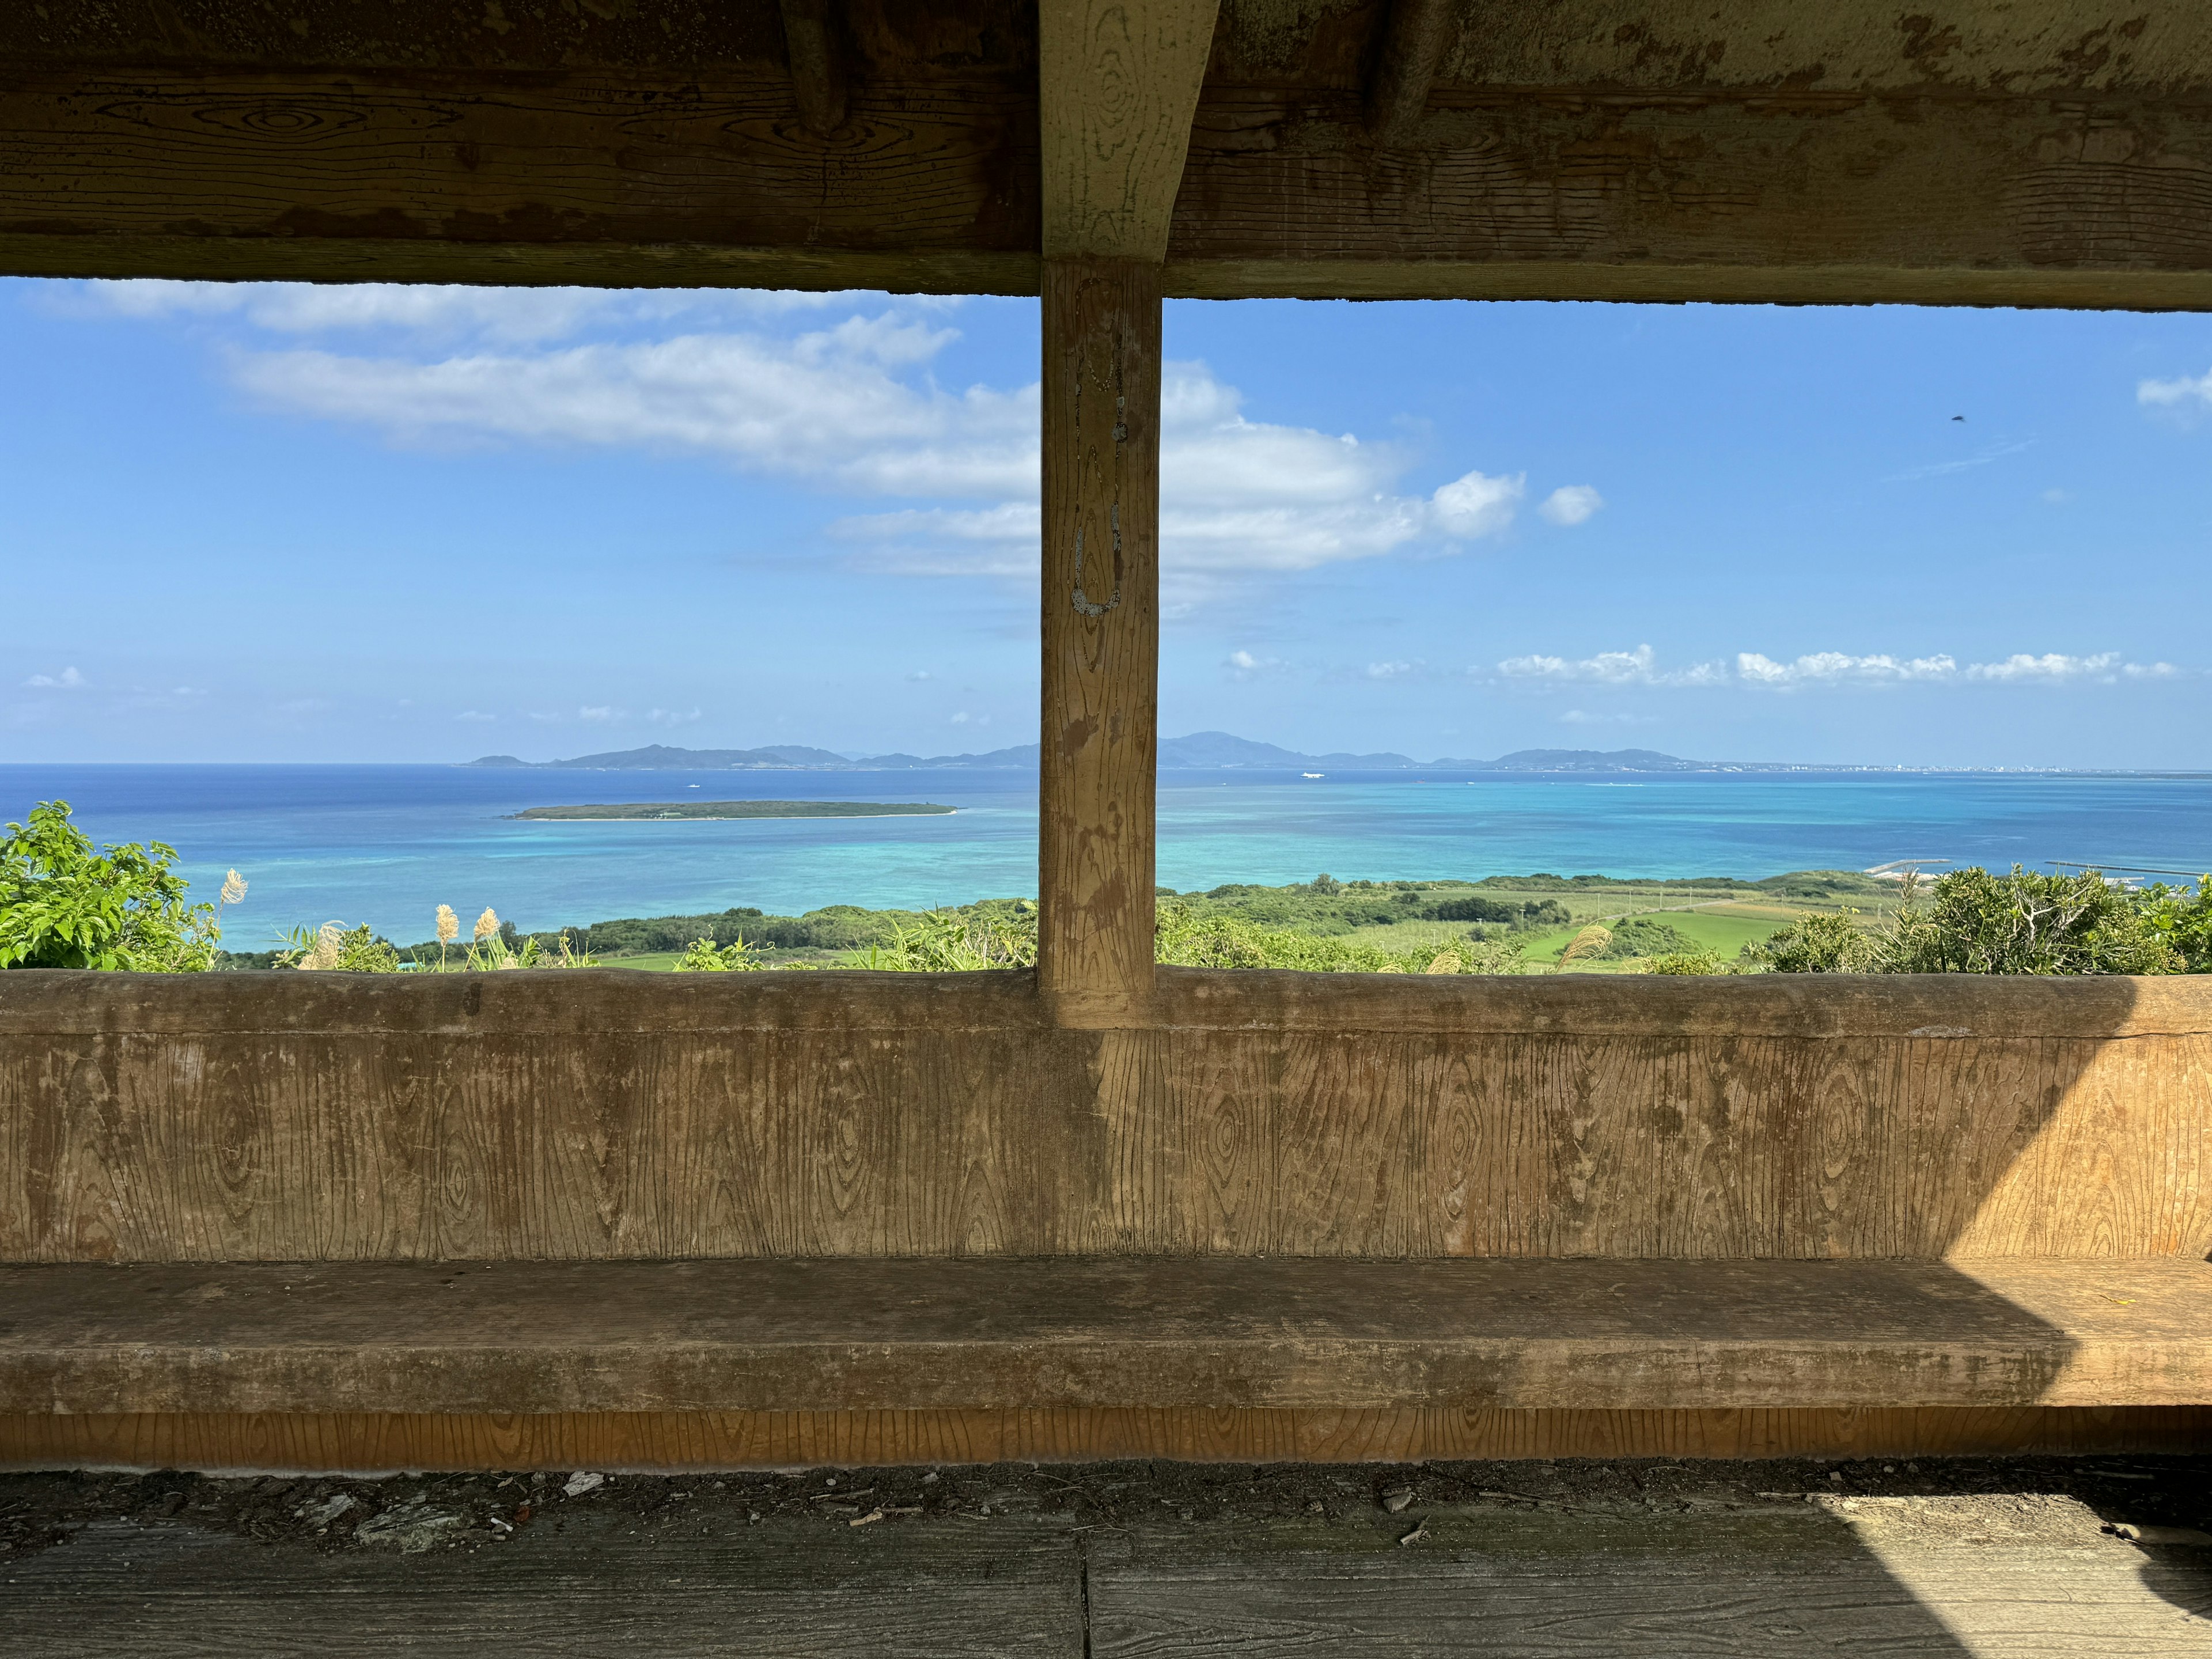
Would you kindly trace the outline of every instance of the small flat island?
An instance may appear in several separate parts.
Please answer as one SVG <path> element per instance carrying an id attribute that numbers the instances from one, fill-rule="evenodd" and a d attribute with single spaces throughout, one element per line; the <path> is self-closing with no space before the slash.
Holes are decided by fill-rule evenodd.
<path id="1" fill-rule="evenodd" d="M 952 806 L 930 803 L 779 800 L 703 800 L 668 803 L 628 803 L 532 807 L 507 817 L 528 820 L 589 821 L 606 820 L 638 821 L 853 817 L 951 814 Z"/>

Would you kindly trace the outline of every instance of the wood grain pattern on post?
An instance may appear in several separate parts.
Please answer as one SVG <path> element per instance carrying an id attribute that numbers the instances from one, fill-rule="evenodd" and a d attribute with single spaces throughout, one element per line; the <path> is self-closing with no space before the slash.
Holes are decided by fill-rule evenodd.
<path id="1" fill-rule="evenodd" d="M 1142 1010 L 1152 986 L 1158 607 L 1158 485 L 1161 335 L 1160 267 L 1138 260 L 1048 260 L 1043 283 L 1043 526 L 1039 989 L 1066 1024 L 1124 1023 Z"/>

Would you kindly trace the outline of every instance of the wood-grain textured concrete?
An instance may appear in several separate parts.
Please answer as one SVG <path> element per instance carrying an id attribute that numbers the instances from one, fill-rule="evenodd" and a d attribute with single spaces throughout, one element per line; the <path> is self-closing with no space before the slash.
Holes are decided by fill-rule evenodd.
<path id="1" fill-rule="evenodd" d="M 0 1268 L 0 1413 L 434 1413 L 1073 1408 L 1654 1409 L 2212 1406 L 2212 1266 L 2196 1261 L 1784 1262 L 1191 1261 L 1122 1259 L 1036 1261 L 46 1267 Z"/>
<path id="2" fill-rule="evenodd" d="M 1765 979 L 1531 981 L 1161 971 L 1153 1024 L 1097 1032 L 1055 1027 L 1024 975 L 666 976 L 585 973 L 389 980 L 291 974 L 138 978 L 16 972 L 0 978 L 0 1261 L 118 1262 L 1112 1255 L 1745 1258 L 2137 1257 L 2212 1254 L 2205 1168 L 2212 1144 L 2212 987 L 2199 981 Z"/>
<path id="3" fill-rule="evenodd" d="M 1038 987 L 1058 1020 L 1079 1025 L 1125 1024 L 1146 1015 L 1153 987 L 1159 600 L 1158 492 L 1162 307 L 1158 263 L 1088 257 L 1048 260 L 1042 304 L 1042 533 Z"/>
<path id="4" fill-rule="evenodd" d="M 2183 0 L 2040 0 L 2000 8 L 1928 0 L 1905 12 L 1859 0 L 1810 8 L 1770 1 L 1718 15 L 1693 3 L 1233 0 L 1209 31 L 1213 0 L 1056 0 L 1041 14 L 1004 0 L 817 8 L 752 0 L 704 9 L 675 0 L 467 18 L 428 0 L 295 0 L 289 16 L 205 0 L 121 0 L 98 7 L 21 7 L 0 21 L 0 264 L 15 274 L 636 283 L 748 283 L 1036 294 L 1042 252 L 1165 258 L 1170 295 L 1521 297 L 2176 307 L 2212 306 L 2212 58 L 2203 9 Z M 1374 118 L 1382 80 L 1393 86 L 1389 121 Z"/>

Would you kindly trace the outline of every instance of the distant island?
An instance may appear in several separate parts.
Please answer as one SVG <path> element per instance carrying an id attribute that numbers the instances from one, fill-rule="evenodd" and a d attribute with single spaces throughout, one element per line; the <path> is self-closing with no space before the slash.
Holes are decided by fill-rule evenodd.
<path id="1" fill-rule="evenodd" d="M 1547 749 L 1518 750 L 1495 759 L 1445 758 L 1424 762 L 1395 752 L 1307 754 L 1219 732 L 1205 732 L 1160 742 L 1161 769 L 1397 770 L 1674 773 L 1710 771 L 1842 769 L 1755 763 L 1722 763 L 1688 760 L 1644 749 L 1604 751 Z M 753 749 L 692 750 L 659 744 L 544 762 L 528 762 L 510 755 L 487 756 L 465 764 L 471 767 L 546 769 L 650 770 L 793 769 L 843 771 L 919 769 L 1036 770 L 1040 757 L 1039 745 L 1032 744 L 978 753 L 918 757 L 902 752 L 857 757 L 811 746 L 775 745 Z"/>
<path id="2" fill-rule="evenodd" d="M 896 803 L 784 800 L 703 800 L 672 803 L 628 803 L 532 807 L 507 816 L 514 819 L 564 821 L 646 821 L 854 817 L 952 814 L 954 807 L 932 803 Z"/>

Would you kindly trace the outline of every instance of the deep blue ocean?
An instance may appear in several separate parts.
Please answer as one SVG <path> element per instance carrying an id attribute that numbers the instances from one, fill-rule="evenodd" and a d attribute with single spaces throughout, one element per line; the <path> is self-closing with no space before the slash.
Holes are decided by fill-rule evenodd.
<path id="1" fill-rule="evenodd" d="M 428 938 L 441 902 L 471 919 L 488 905 L 528 931 L 625 916 L 710 912 L 742 905 L 786 915 L 832 903 L 915 908 L 1036 891 L 1034 776 L 972 771 L 685 773 L 472 769 L 445 766 L 0 766 L 0 819 L 19 818 L 35 800 L 68 799 L 81 826 L 101 841 L 162 839 L 179 848 L 197 896 L 210 898 L 228 866 L 249 878 L 249 898 L 226 919 L 232 949 L 259 949 L 288 927 L 337 919 L 408 943 Z M 1606 776 L 1483 773 L 1271 773 L 1170 772 L 1161 777 L 1159 880 L 1182 891 L 1235 881 L 1467 878 L 1540 872 L 1655 877 L 1768 875 L 1804 867 L 1856 869 L 1907 857 L 2005 866 L 2070 860 L 2195 871 L 2212 865 L 2212 777 L 2129 775 L 1804 773 Z M 951 817 L 691 823 L 521 823 L 503 816 L 531 805 L 760 798 L 934 801 L 957 808 Z"/>

